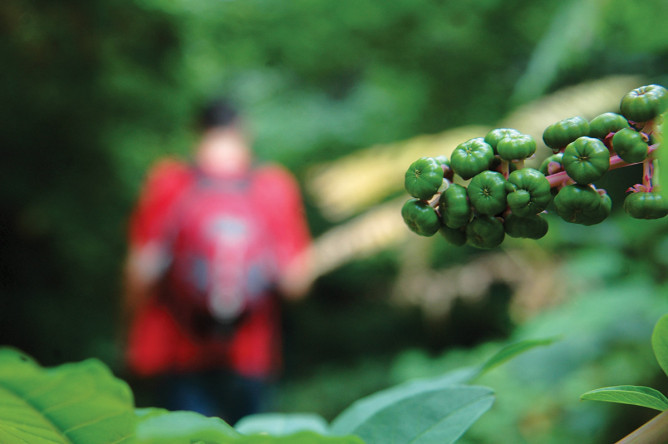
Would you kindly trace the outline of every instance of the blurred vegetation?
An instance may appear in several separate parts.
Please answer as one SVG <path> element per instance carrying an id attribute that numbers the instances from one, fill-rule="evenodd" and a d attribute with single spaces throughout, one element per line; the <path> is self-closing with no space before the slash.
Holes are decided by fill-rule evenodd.
<path id="1" fill-rule="evenodd" d="M 0 342 L 20 347 L 46 365 L 97 355 L 122 372 L 118 343 L 118 304 L 127 217 L 149 165 L 164 154 L 187 156 L 193 137 L 191 115 L 203 98 L 225 92 L 244 105 L 256 138 L 256 149 L 261 159 L 285 163 L 302 181 L 309 167 L 375 144 L 388 143 L 463 125 L 494 125 L 520 105 L 559 88 L 611 74 L 639 74 L 649 82 L 668 84 L 668 2 L 649 0 L 640 8 L 622 0 L 546 1 L 341 0 L 245 1 L 166 0 L 63 0 L 4 0 L 0 5 L 0 100 L 0 133 L 4 154 L 0 169 L 1 266 Z M 515 287 L 500 283 L 476 300 L 457 299 L 451 314 L 429 319 L 418 307 L 396 304 L 392 297 L 406 246 L 345 265 L 318 280 L 311 299 L 287 309 L 286 322 L 288 362 L 277 408 L 314 410 L 330 417 L 358 396 L 406 378 L 444 370 L 488 354 L 500 341 L 567 332 L 569 338 L 545 350 L 528 353 L 521 363 L 491 374 L 485 382 L 498 390 L 498 405 L 470 432 L 470 442 L 487 442 L 502 427 L 519 442 L 545 442 L 609 440 L 634 417 L 625 407 L 577 404 L 578 393 L 610 383 L 646 383 L 658 371 L 652 362 L 647 332 L 666 308 L 665 272 L 668 265 L 665 222 L 648 225 L 617 215 L 610 223 L 588 228 L 570 226 L 551 219 L 551 236 L 537 243 L 518 242 L 511 247 L 527 258 L 543 257 L 562 281 L 582 283 L 585 287 L 561 291 L 559 301 L 541 303 L 519 316 Z M 447 247 L 436 240 L 426 247 L 426 268 L 443 269 L 475 260 L 481 252 Z M 309 219 L 315 237 L 333 227 L 308 200 Z"/>

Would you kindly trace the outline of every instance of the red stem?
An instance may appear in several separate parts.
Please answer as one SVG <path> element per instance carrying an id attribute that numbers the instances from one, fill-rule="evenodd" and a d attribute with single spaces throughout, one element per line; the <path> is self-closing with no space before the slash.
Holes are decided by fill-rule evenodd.
<path id="1" fill-rule="evenodd" d="M 564 170 L 560 172 L 546 176 L 552 188 L 560 185 L 570 178 Z M 628 163 L 621 159 L 618 155 L 615 155 L 610 158 L 610 170 L 621 168 L 642 163 L 640 162 L 632 163 Z M 650 157 L 649 155 L 658 148 L 657 144 L 649 146 L 648 154 L 648 158 Z M 645 177 L 645 174 L 642 175 Z"/>

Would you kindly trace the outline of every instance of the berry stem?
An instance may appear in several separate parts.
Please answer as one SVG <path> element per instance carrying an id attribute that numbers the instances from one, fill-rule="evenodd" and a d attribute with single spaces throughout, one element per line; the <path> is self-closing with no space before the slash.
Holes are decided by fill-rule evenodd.
<path id="1" fill-rule="evenodd" d="M 565 171 L 562 171 L 557 173 L 546 176 L 552 188 L 557 187 L 564 183 L 569 177 Z M 637 164 L 641 162 L 632 163 L 628 163 L 621 159 L 618 155 L 615 155 L 610 158 L 610 165 L 609 169 L 611 170 L 625 167 Z M 650 155 L 659 147 L 658 143 L 653 145 L 649 146 L 649 150 L 648 159 L 652 158 L 654 157 Z M 643 174 L 643 185 L 645 178 L 645 171 Z"/>
<path id="2" fill-rule="evenodd" d="M 653 161 L 649 155 L 643 162 L 643 177 L 642 184 L 645 188 L 647 192 L 652 192 L 653 162 Z"/>
<path id="3" fill-rule="evenodd" d="M 505 179 L 507 179 L 509 175 L 510 166 L 510 162 L 506 160 L 501 160 L 501 167 L 500 165 L 501 172 L 503 175 Z"/>

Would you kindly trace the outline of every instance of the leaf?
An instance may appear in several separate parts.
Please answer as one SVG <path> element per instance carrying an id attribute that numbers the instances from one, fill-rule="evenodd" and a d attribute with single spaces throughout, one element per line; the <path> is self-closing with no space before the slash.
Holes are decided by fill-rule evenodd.
<path id="1" fill-rule="evenodd" d="M 504 347 L 482 365 L 474 377 L 475 378 L 504 363 L 516 356 L 538 346 L 544 346 L 552 344 L 555 340 L 553 339 L 537 339 L 533 340 L 526 340 L 511 344 Z"/>
<path id="2" fill-rule="evenodd" d="M 75 443 L 95 444 L 100 443 L 125 443 L 133 440 L 135 421 L 132 393 L 126 383 L 114 377 L 104 364 L 94 359 L 47 369 L 40 366 L 32 359 L 13 349 L 3 347 L 0 351 L 0 442 L 28 442 L 32 444 Z"/>
<path id="3" fill-rule="evenodd" d="M 296 431 L 295 425 L 315 427 L 315 423 L 326 428 L 325 420 L 315 415 L 280 415 L 276 414 L 256 415 L 251 416 L 242 428 L 249 433 L 254 434 L 243 435 L 219 418 L 207 417 L 194 412 L 186 411 L 179 411 L 171 412 L 161 409 L 137 409 L 136 413 L 138 420 L 137 435 L 137 444 L 180 444 L 187 443 L 210 444 L 357 444 L 364 444 L 357 436 L 325 436 L 313 430 L 302 430 L 298 432 L 288 432 L 289 427 Z M 262 425 L 274 426 L 274 430 L 265 430 L 262 434 L 254 427 Z M 243 426 L 243 419 L 238 425 Z"/>
<path id="4" fill-rule="evenodd" d="M 380 410 L 351 432 L 369 443 L 409 443 L 416 444 L 439 443 L 450 443 L 456 441 L 493 404 L 494 396 L 492 390 L 486 387 L 468 386 L 451 386 L 418 393 L 400 400 Z"/>
<path id="5" fill-rule="evenodd" d="M 578 57 L 583 57 L 589 50 L 592 41 L 592 37 L 599 15 L 596 1 L 591 0 L 583 1 L 564 2 L 556 13 L 548 29 L 536 46 L 532 54 L 525 71 L 516 84 L 511 99 L 513 103 L 522 103 L 539 97 L 550 87 L 561 71 L 571 66 Z"/>
<path id="6" fill-rule="evenodd" d="M 330 429 L 333 434 L 342 435 L 351 433 L 375 414 L 381 410 L 401 400 L 420 393 L 450 386 L 468 381 L 476 372 L 472 369 L 460 369 L 435 378 L 421 379 L 400 384 L 385 390 L 380 391 L 356 401 L 333 420 Z"/>
<path id="7" fill-rule="evenodd" d="M 592 400 L 617 403 L 635 405 L 655 409 L 661 411 L 668 409 L 668 399 L 660 392 L 652 388 L 639 386 L 624 385 L 601 388 L 584 393 L 580 398 L 584 400 Z"/>
<path id="8" fill-rule="evenodd" d="M 659 319 L 654 328 L 651 339 L 652 346 L 656 359 L 666 375 L 668 375 L 668 314 L 666 314 Z M 668 165 L 666 165 L 667 169 Z"/>
<path id="9" fill-rule="evenodd" d="M 324 436 L 311 431 L 303 431 L 295 434 L 283 436 L 259 435 L 255 435 L 242 437 L 232 442 L 236 444 L 365 444 L 358 436 Z"/>
<path id="10" fill-rule="evenodd" d="M 274 436 L 282 436 L 296 433 L 302 431 L 312 431 L 324 435 L 328 434 L 328 425 L 325 419 L 316 414 L 289 414 L 268 413 L 264 414 L 257 414 L 244 417 L 235 425 L 235 429 L 240 433 L 247 435 L 261 433 L 268 433 Z"/>
<path id="11" fill-rule="evenodd" d="M 241 435 L 220 418 L 207 417 L 197 413 L 188 411 L 179 411 L 171 412 L 161 409 L 138 409 L 136 413 L 137 417 L 136 442 L 140 444 L 177 444 L 201 441 L 207 443 L 212 442 L 223 444 L 235 442 Z"/>

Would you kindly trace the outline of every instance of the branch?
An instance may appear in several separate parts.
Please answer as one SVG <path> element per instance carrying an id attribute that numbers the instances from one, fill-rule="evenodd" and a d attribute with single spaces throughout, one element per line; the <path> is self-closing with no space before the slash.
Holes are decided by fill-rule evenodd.
<path id="1" fill-rule="evenodd" d="M 565 171 L 561 171 L 551 175 L 546 176 L 552 188 L 558 186 L 570 178 Z M 610 170 L 626 167 L 642 163 L 643 162 L 628 163 L 621 159 L 618 155 L 615 155 L 610 158 Z M 657 149 L 659 145 L 655 144 L 650 146 L 648 150 L 648 156 Z"/>
<path id="2" fill-rule="evenodd" d="M 616 443 L 618 444 L 658 444 L 665 443 L 668 436 L 668 410 L 666 410 L 625 437 L 621 440 Z"/>

